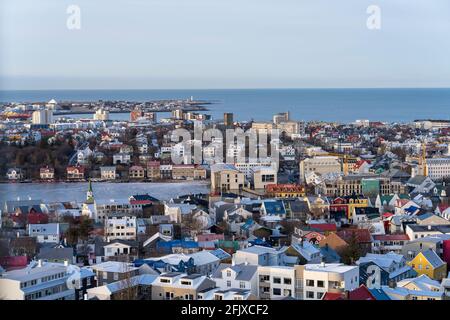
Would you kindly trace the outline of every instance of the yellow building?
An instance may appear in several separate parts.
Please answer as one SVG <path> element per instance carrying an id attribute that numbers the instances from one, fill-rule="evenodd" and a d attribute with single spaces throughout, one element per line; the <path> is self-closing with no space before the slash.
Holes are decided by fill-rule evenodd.
<path id="1" fill-rule="evenodd" d="M 420 275 L 426 275 L 431 278 L 440 281 L 446 277 L 447 268 L 446 264 L 432 249 L 428 249 L 428 250 L 418 253 L 415 258 L 407 263 Z"/>

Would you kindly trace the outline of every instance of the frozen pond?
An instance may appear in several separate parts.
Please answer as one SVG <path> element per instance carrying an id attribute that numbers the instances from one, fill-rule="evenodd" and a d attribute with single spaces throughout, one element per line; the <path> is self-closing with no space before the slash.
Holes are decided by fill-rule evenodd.
<path id="1" fill-rule="evenodd" d="M 192 181 L 188 182 L 160 183 L 121 183 L 93 182 L 94 197 L 97 199 L 123 199 L 135 194 L 143 194 L 147 193 L 156 198 L 161 200 L 165 200 L 182 195 L 193 193 L 209 193 L 209 186 L 208 182 Z M 88 186 L 87 182 L 81 183 L 8 183 L 0 184 L 0 205 L 8 200 L 27 199 L 40 199 L 45 202 L 62 201 L 76 201 L 81 202 L 86 199 L 86 193 Z"/>

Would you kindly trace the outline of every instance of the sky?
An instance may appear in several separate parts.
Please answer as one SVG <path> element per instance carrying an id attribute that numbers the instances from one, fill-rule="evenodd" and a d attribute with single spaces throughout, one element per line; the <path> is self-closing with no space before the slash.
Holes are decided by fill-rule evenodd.
<path id="1" fill-rule="evenodd" d="M 232 88 L 269 88 L 450 87 L 450 0 L 169 0 L 0 0 L 0 89 L 195 89 Z M 372 30 L 367 27 L 367 9 L 371 4 L 380 7 L 380 29 Z M 80 29 L 67 29 L 68 5 L 77 5 L 80 9 Z"/>

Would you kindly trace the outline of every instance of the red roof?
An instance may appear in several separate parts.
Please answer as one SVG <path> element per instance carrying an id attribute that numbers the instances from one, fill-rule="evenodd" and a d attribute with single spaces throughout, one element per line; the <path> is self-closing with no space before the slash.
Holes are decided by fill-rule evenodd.
<path id="1" fill-rule="evenodd" d="M 336 293 L 326 292 L 322 300 L 343 300 L 344 298 L 342 293 Z"/>
<path id="2" fill-rule="evenodd" d="M 438 207 L 441 213 L 450 207 L 450 205 L 443 204 L 439 204 Z"/>
<path id="3" fill-rule="evenodd" d="M 130 204 L 133 205 L 140 205 L 150 204 L 154 203 L 150 200 L 130 200 Z"/>
<path id="4" fill-rule="evenodd" d="M 5 257 L 1 257 L 0 260 L 0 265 L 4 267 L 7 271 L 19 268 L 24 267 L 27 265 L 28 261 L 26 256 L 7 256 Z"/>
<path id="5" fill-rule="evenodd" d="M 310 224 L 310 227 L 313 228 L 318 229 L 325 232 L 326 231 L 330 231 L 334 232 L 338 230 L 337 229 L 336 224 L 330 223 L 326 223 L 322 224 L 318 223 L 319 224 Z"/>
<path id="6" fill-rule="evenodd" d="M 360 287 L 352 291 L 348 292 L 348 298 L 345 297 L 345 293 L 334 293 L 328 292 L 324 295 L 323 300 L 375 300 L 377 299 L 373 296 L 365 285 L 361 285 Z"/>
<path id="7" fill-rule="evenodd" d="M 388 218 L 394 215 L 395 214 L 387 212 L 383 214 L 382 217 L 384 218 Z"/>
<path id="8" fill-rule="evenodd" d="M 376 300 L 374 296 L 373 296 L 365 285 L 361 285 L 360 287 L 350 292 L 349 293 L 349 300 Z"/>
<path id="9" fill-rule="evenodd" d="M 374 240 L 385 241 L 391 241 L 406 240 L 406 241 L 410 240 L 408 235 L 404 234 L 386 234 L 384 235 L 375 235 L 373 236 Z"/>

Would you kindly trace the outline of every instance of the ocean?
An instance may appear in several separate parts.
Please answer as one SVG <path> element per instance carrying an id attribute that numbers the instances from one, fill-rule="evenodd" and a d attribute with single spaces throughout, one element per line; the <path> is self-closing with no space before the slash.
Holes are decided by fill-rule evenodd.
<path id="1" fill-rule="evenodd" d="M 209 193 L 210 189 L 207 181 L 188 181 L 190 182 L 158 183 L 141 183 L 137 182 L 131 183 L 119 183 L 97 182 L 92 182 L 94 195 L 95 199 L 126 199 L 131 196 L 137 194 L 149 194 L 160 200 L 168 200 L 183 195 L 201 193 Z M 39 199 L 45 202 L 68 201 L 84 202 L 86 198 L 86 193 L 88 186 L 88 182 L 72 183 L 66 183 L 60 182 L 58 183 L 4 183 L 0 184 L 0 206 L 3 206 L 5 201 L 23 199 Z"/>
<path id="2" fill-rule="evenodd" d="M 224 111 L 234 113 L 234 119 L 240 121 L 251 120 L 266 121 L 271 120 L 273 113 L 289 111 L 292 119 L 310 121 L 320 120 L 325 121 L 352 122 L 358 119 L 367 119 L 373 121 L 402 122 L 410 122 L 416 119 L 443 119 L 450 120 L 450 88 L 432 89 L 425 89 L 260 89 L 162 90 L 54 90 L 32 91 L 0 91 L 0 102 L 18 102 L 47 101 L 53 98 L 58 101 L 65 100 L 85 101 L 100 100 L 119 100 L 142 101 L 165 99 L 186 99 L 192 96 L 197 100 L 206 100 L 214 103 L 206 107 L 211 110 L 204 112 L 212 115 L 214 119 L 222 119 Z"/>

